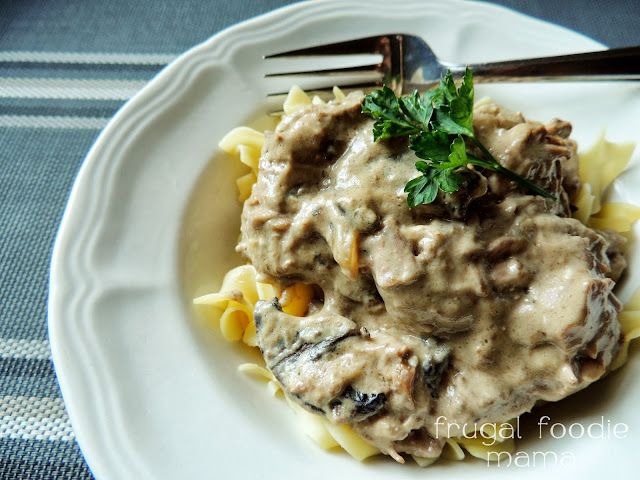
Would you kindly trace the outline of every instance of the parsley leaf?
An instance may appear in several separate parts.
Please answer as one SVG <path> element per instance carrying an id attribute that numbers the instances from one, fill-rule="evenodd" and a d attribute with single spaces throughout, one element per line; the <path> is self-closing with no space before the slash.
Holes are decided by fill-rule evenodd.
<path id="1" fill-rule="evenodd" d="M 409 147 L 415 152 L 416 156 L 425 160 L 429 160 L 435 164 L 441 163 L 447 161 L 450 153 L 450 142 L 448 134 L 438 131 L 428 131 L 420 134 L 421 135 L 411 137 Z"/>
<path id="2" fill-rule="evenodd" d="M 402 111 L 412 122 L 413 124 L 418 126 L 422 130 L 427 130 L 429 122 L 431 118 L 434 109 L 432 104 L 430 101 L 424 102 L 417 91 L 414 91 L 412 95 L 405 97 L 401 97 L 399 100 Z"/>
<path id="3" fill-rule="evenodd" d="M 441 82 L 438 89 L 444 89 L 448 104 L 441 105 L 436 112 L 436 117 L 433 125 L 434 129 L 450 134 L 455 135 L 462 134 L 473 138 L 473 105 L 474 101 L 473 82 L 472 75 L 469 69 L 467 69 L 461 87 L 456 91 L 452 76 L 449 71 L 446 77 L 447 79 L 445 83 Z"/>
<path id="4" fill-rule="evenodd" d="M 373 117 L 376 121 L 374 125 L 374 141 L 387 138 L 410 135 L 419 132 L 420 128 L 410 123 L 400 109 L 400 102 L 392 90 L 385 86 L 380 90 L 376 90 L 365 97 L 362 106 L 362 112 L 368 114 Z"/>
<path id="5" fill-rule="evenodd" d="M 385 138 L 409 136 L 409 146 L 421 160 L 414 164 L 421 175 L 409 181 L 404 187 L 409 207 L 434 202 L 439 190 L 448 193 L 457 192 L 464 181 L 459 171 L 471 164 L 489 169 L 502 174 L 540 195 L 555 200 L 553 195 L 512 171 L 500 165 L 476 137 L 473 128 L 473 106 L 474 100 L 473 77 L 471 72 L 467 67 L 461 86 L 457 89 L 450 70 L 442 77 L 437 88 L 426 92 L 421 96 L 416 90 L 411 95 L 399 98 L 386 86 L 365 96 L 361 110 L 376 120 L 373 127 L 374 141 Z M 463 135 L 475 143 L 486 158 L 480 158 L 467 154 Z"/>
<path id="6" fill-rule="evenodd" d="M 415 164 L 417 169 L 421 171 L 424 174 L 411 180 L 405 185 L 404 191 L 408 193 L 407 202 L 410 208 L 420 204 L 428 204 L 434 201 L 437 195 L 440 184 L 441 183 L 433 178 L 440 173 L 435 169 L 431 169 L 427 167 L 425 162 L 420 161 Z M 420 169 L 420 165 L 424 165 L 424 168 Z"/>
<path id="7" fill-rule="evenodd" d="M 416 147 L 420 157 L 430 159 L 430 163 L 419 161 L 415 163 L 416 169 L 423 175 L 408 182 L 403 190 L 408 193 L 407 204 L 412 208 L 419 204 L 427 204 L 434 201 L 439 190 L 449 193 L 457 192 L 464 180 L 457 170 L 468 163 L 468 159 L 464 142 L 460 135 L 450 143 L 447 135 L 440 132 L 428 132 L 412 139 L 412 148 Z"/>

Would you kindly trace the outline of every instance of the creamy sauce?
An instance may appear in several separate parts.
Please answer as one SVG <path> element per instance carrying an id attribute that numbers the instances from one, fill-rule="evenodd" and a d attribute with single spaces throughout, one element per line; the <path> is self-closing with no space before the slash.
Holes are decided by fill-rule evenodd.
<path id="1" fill-rule="evenodd" d="M 408 209 L 403 187 L 416 174 L 415 157 L 404 138 L 373 143 L 372 120 L 360 113 L 361 96 L 351 95 L 341 102 L 304 108 L 284 118 L 275 131 L 267 135 L 257 181 L 242 213 L 242 236 L 237 250 L 249 259 L 263 278 L 284 287 L 299 282 L 315 285 L 323 292 L 304 318 L 283 314 L 277 299 L 258 303 L 255 312 L 258 342 L 267 364 L 291 399 L 336 423 L 348 422 L 360 436 L 399 461 L 399 451 L 432 458 L 439 455 L 447 435 L 460 435 L 465 424 L 506 421 L 532 408 L 538 400 L 556 401 L 581 389 L 602 376 L 620 346 L 619 302 L 611 291 L 626 265 L 621 251 L 623 240 L 615 234 L 593 231 L 571 217 L 571 202 L 580 188 L 575 144 L 569 139 L 570 125 L 557 119 L 547 125 L 527 121 L 520 115 L 491 104 L 475 110 L 475 134 L 500 163 L 556 195 L 557 203 L 530 194 L 500 174 L 469 169 L 464 187 L 453 195 L 440 193 L 434 203 Z"/>

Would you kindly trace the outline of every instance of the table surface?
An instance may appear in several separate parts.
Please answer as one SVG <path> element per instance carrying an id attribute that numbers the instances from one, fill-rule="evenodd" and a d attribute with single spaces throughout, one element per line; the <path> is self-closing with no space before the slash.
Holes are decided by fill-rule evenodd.
<path id="1" fill-rule="evenodd" d="M 34 0 L 29 2 L 0 0 L 0 451 L 0 479 L 68 479 L 93 478 L 76 443 L 74 433 L 67 416 L 51 360 L 47 331 L 48 272 L 52 246 L 74 178 L 85 156 L 100 131 L 127 98 L 145 85 L 163 66 L 184 51 L 230 25 L 292 2 L 285 0 L 153 0 L 113 0 L 106 2 L 74 0 Z M 639 0 L 499 0 L 494 2 L 545 20 L 571 28 L 612 47 L 640 45 L 640 4 Z M 125 87 L 112 96 L 96 94 L 107 79 Z"/>

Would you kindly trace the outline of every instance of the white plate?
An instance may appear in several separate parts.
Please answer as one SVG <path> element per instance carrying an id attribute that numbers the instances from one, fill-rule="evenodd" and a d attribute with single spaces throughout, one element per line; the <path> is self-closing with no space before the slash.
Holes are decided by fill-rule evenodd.
<path id="1" fill-rule="evenodd" d="M 326 478 L 340 471 L 339 478 L 405 478 L 477 475 L 532 475 L 540 472 L 542 456 L 535 468 L 521 465 L 488 469 L 481 461 L 433 466 L 428 473 L 410 464 L 402 466 L 383 459 L 361 464 L 344 454 L 323 452 L 300 432 L 283 402 L 271 399 L 263 386 L 237 373 L 236 366 L 248 358 L 242 348 L 225 343 L 214 329 L 204 327 L 191 315 L 190 300 L 196 289 L 215 289 L 223 273 L 239 260 L 232 251 L 239 225 L 235 194 L 233 161 L 218 152 L 217 141 L 233 126 L 250 123 L 260 127 L 259 117 L 264 107 L 263 54 L 311 44 L 392 31 L 421 34 L 442 58 L 466 62 L 584 51 L 603 47 L 583 36 L 492 5 L 475 2 L 404 1 L 401 5 L 386 0 L 367 2 L 333 0 L 295 4 L 225 30 L 177 59 L 117 114 L 91 149 L 74 186 L 55 246 L 51 268 L 49 326 L 53 356 L 64 399 L 82 451 L 97 479 L 254 478 Z M 636 462 L 631 449 L 640 443 L 640 420 L 636 404 L 640 389 L 640 362 L 637 354 L 626 368 L 570 402 L 548 409 L 553 421 L 578 422 L 586 427 L 595 420 L 628 424 L 627 439 L 538 439 L 534 422 L 529 441 L 518 444 L 523 451 L 570 452 L 576 457 L 575 466 L 546 465 L 545 473 L 550 478 L 570 473 L 593 479 L 597 474 L 623 472 Z M 573 121 L 575 138 L 586 148 L 606 125 L 613 140 L 639 141 L 640 101 L 638 83 L 589 85 L 529 85 L 478 87 L 477 98 L 486 95 L 543 122 L 557 116 Z M 637 150 L 631 168 L 616 183 L 613 195 L 640 205 Z M 623 299 L 638 282 L 636 273 L 622 292 Z M 565 404 L 572 413 L 560 412 Z"/>

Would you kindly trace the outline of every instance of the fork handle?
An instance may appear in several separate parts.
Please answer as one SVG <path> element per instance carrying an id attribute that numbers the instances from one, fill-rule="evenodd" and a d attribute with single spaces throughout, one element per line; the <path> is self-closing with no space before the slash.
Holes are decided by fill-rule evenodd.
<path id="1" fill-rule="evenodd" d="M 548 81 L 617 80 L 635 80 L 640 79 L 640 46 L 634 46 L 587 53 L 565 55 L 552 57 L 544 57 L 520 60 L 487 63 L 468 65 L 474 76 L 474 82 L 511 82 L 544 80 Z M 450 66 L 453 76 L 464 74 L 465 66 Z"/>

